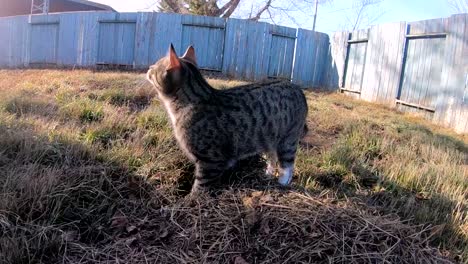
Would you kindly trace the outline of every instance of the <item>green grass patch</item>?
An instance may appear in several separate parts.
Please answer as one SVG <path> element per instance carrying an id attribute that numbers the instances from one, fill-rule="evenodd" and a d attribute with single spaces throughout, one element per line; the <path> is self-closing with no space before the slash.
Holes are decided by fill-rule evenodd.
<path id="1" fill-rule="evenodd" d="M 101 103 L 85 98 L 81 98 L 76 100 L 69 103 L 65 104 L 61 107 L 60 111 L 64 119 L 70 119 L 83 122 L 97 122 L 101 121 L 104 117 L 104 107 Z"/>

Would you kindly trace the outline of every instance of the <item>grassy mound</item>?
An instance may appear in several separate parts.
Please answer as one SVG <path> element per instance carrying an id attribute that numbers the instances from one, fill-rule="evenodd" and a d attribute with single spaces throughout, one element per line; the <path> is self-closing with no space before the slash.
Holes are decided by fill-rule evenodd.
<path id="1" fill-rule="evenodd" d="M 28 71 L 0 71 L 0 237 L 0 258 L 7 263 L 318 263 L 440 263 L 465 262 L 468 255 L 467 173 L 468 155 L 466 135 L 457 135 L 412 116 L 403 115 L 382 107 L 353 100 L 338 94 L 308 92 L 310 132 L 301 144 L 298 157 L 296 178 L 292 187 L 282 188 L 263 175 L 264 162 L 260 157 L 246 160 L 224 175 L 224 183 L 216 193 L 190 200 L 184 196 L 190 188 L 194 169 L 178 149 L 165 113 L 143 75 L 128 73 L 95 73 L 87 71 Z M 223 89 L 239 83 L 234 81 L 210 80 L 215 86 Z"/>

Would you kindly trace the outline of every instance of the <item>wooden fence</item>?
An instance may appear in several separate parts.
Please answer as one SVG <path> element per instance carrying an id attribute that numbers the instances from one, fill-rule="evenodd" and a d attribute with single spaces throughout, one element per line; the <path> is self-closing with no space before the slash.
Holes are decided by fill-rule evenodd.
<path id="1" fill-rule="evenodd" d="M 379 25 L 366 30 L 351 32 L 337 32 L 331 38 L 331 47 L 330 51 L 331 61 L 336 77 L 326 79 L 326 87 L 339 87 L 342 92 L 368 101 L 384 103 L 394 106 L 403 111 L 420 113 L 437 123 L 454 128 L 458 132 L 468 133 L 468 14 L 460 14 L 445 18 L 406 23 L 403 22 Z"/>
<path id="2" fill-rule="evenodd" d="M 0 18 L 0 67 L 30 67 L 34 66 L 73 67 L 97 67 L 101 65 L 114 65 L 143 70 L 166 54 L 170 43 L 174 44 L 177 51 L 181 54 L 189 44 L 196 47 L 200 68 L 221 72 L 234 78 L 257 80 L 268 78 L 284 78 L 306 87 L 326 87 L 332 89 L 339 88 L 341 92 L 369 101 L 389 104 L 404 111 L 421 113 L 435 122 L 451 127 L 460 132 L 468 132 L 468 14 L 456 15 L 446 18 L 407 23 L 403 22 L 379 25 L 363 30 L 352 32 L 338 32 L 330 37 L 322 33 L 244 20 L 172 14 L 154 13 L 77 12 Z"/>
<path id="3" fill-rule="evenodd" d="M 77 12 L 0 18 L 0 67 L 30 67 L 34 66 L 81 67 L 94 67 L 102 65 L 115 65 L 128 68 L 144 69 L 166 54 L 171 42 L 180 54 L 191 44 L 195 46 L 200 68 L 221 72 L 233 77 L 254 80 L 264 79 L 269 77 L 290 79 L 299 84 L 306 86 L 322 86 L 329 44 L 328 35 L 321 33 L 245 20 L 173 14 L 154 13 Z"/>

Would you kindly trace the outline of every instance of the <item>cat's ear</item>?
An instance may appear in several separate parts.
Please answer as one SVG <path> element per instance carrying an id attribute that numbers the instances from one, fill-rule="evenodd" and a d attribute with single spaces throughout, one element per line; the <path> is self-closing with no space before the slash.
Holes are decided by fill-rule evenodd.
<path id="1" fill-rule="evenodd" d="M 166 70 L 172 70 L 179 69 L 181 66 L 180 62 L 173 45 L 171 44 L 169 51 L 169 55 L 168 53 L 169 59 L 169 64 Z"/>
<path id="2" fill-rule="evenodd" d="M 195 50 L 193 46 L 189 46 L 186 51 L 185 54 L 181 57 L 186 60 L 187 60 L 195 65 L 197 65 L 196 55 L 195 54 Z"/>

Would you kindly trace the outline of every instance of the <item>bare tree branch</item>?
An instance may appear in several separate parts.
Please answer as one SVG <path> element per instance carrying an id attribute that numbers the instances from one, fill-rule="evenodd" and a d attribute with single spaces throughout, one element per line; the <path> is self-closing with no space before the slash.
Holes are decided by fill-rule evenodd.
<path id="1" fill-rule="evenodd" d="M 187 14 L 190 13 L 188 9 L 184 6 L 182 2 L 177 0 L 162 0 L 161 3 L 162 5 L 166 5 L 170 10 L 171 11 L 175 13 Z"/>
<path id="2" fill-rule="evenodd" d="M 272 23 L 276 25 L 276 22 L 275 22 L 272 14 L 270 10 L 268 8 L 267 10 L 268 15 L 269 13 L 269 18 L 272 22 Z"/>
<path id="3" fill-rule="evenodd" d="M 458 13 L 468 13 L 468 0 L 447 0 L 453 11 L 457 12 Z"/>
<path id="4" fill-rule="evenodd" d="M 348 21 L 348 25 L 344 27 L 347 30 L 354 31 L 361 27 L 362 24 L 365 18 L 367 21 L 366 26 L 368 26 L 372 23 L 376 21 L 383 16 L 384 12 L 380 12 L 373 14 L 375 15 L 370 15 L 369 12 L 370 7 L 374 6 L 378 6 L 383 0 L 356 0 L 353 5 L 354 13 L 346 16 L 346 20 Z"/>
<path id="5" fill-rule="evenodd" d="M 216 16 L 220 16 L 224 14 L 227 10 L 231 8 L 235 5 L 234 10 L 236 9 L 240 2 L 238 0 L 237 3 L 233 3 L 237 1 L 234 0 L 230 0 L 220 8 L 216 14 Z M 232 14 L 233 10 L 231 13 Z"/>
<path id="6" fill-rule="evenodd" d="M 310 16 L 310 12 L 305 12 L 310 9 L 316 0 L 274 1 L 276 0 L 254 0 L 250 1 L 244 0 L 163 0 L 153 0 L 158 2 L 159 11 L 164 12 L 170 12 L 186 14 L 191 14 L 211 16 L 226 18 L 236 15 L 236 17 L 242 17 L 257 21 L 264 19 L 276 23 L 281 21 L 276 21 L 275 15 L 290 21 L 299 26 L 300 26 L 295 19 L 293 12 L 301 12 L 306 16 Z M 331 3 L 334 0 L 318 0 L 319 4 Z M 243 9 L 241 5 L 250 5 L 249 10 Z M 244 10 L 241 14 L 239 10 Z"/>
<path id="7" fill-rule="evenodd" d="M 263 12 L 267 11 L 270 7 L 272 2 L 272 0 L 268 0 L 262 8 L 260 8 L 256 15 L 252 18 L 251 19 L 251 20 L 258 21 L 260 18 Z"/>
<path id="8" fill-rule="evenodd" d="M 229 7 L 222 17 L 225 18 L 227 18 L 231 16 L 234 11 L 235 11 L 238 6 L 240 2 L 240 0 L 230 0 L 229 2 L 231 3 Z"/>

